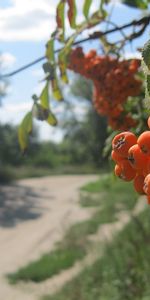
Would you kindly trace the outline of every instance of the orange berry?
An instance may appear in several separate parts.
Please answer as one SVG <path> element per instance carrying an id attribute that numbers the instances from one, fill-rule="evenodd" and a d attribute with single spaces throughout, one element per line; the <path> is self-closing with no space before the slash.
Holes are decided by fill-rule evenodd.
<path id="1" fill-rule="evenodd" d="M 126 131 L 124 132 L 123 132 L 115 136 L 112 142 L 112 146 L 113 150 L 121 156 L 125 158 L 126 157 L 128 156 L 128 151 L 131 146 L 135 144 L 137 140 L 136 136 L 133 133 Z"/>
<path id="2" fill-rule="evenodd" d="M 139 137 L 137 141 L 137 143 L 142 151 L 143 152 L 146 154 L 150 154 L 150 131 L 146 131 L 142 133 Z"/>
<path id="3" fill-rule="evenodd" d="M 150 129 L 150 117 L 148 117 L 147 124 Z"/>
<path id="4" fill-rule="evenodd" d="M 115 166 L 115 175 L 122 179 L 126 181 L 130 181 L 133 180 L 136 175 L 136 172 L 135 171 L 131 166 L 127 160 L 122 160 L 120 163 Z"/>
<path id="5" fill-rule="evenodd" d="M 117 163 L 119 163 L 122 159 L 123 161 L 123 157 L 121 157 L 118 153 L 113 150 L 112 149 L 111 156 L 112 160 L 116 162 Z"/>
<path id="6" fill-rule="evenodd" d="M 146 177 L 150 172 L 150 157 L 148 157 L 148 161 L 147 162 L 143 167 L 143 175 Z"/>
<path id="7" fill-rule="evenodd" d="M 150 196 L 150 174 L 149 174 L 145 177 L 144 182 L 143 189 L 146 194 Z"/>
<path id="8" fill-rule="evenodd" d="M 128 152 L 128 159 L 132 167 L 138 170 L 139 169 L 143 169 L 143 168 L 147 163 L 148 159 L 147 155 L 142 152 L 138 144 L 136 144 L 131 147 L 130 148 Z"/>
<path id="9" fill-rule="evenodd" d="M 140 194 L 144 194 L 143 185 L 144 187 L 144 176 L 142 175 L 136 175 L 135 179 L 134 177 L 134 182 L 133 182 L 135 190 Z"/>
<path id="10" fill-rule="evenodd" d="M 150 206 L 150 196 L 147 196 L 147 202 Z"/>

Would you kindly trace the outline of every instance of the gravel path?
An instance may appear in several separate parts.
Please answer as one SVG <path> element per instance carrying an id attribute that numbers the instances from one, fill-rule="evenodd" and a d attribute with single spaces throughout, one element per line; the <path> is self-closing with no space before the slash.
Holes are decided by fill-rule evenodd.
<path id="1" fill-rule="evenodd" d="M 55 243 L 63 237 L 64 233 L 70 225 L 81 220 L 83 220 L 89 217 L 91 213 L 90 209 L 80 207 L 78 204 L 78 189 L 84 184 L 90 181 L 97 179 L 97 175 L 78 175 L 72 176 L 56 176 L 33 179 L 22 180 L 13 185 L 0 187 L 0 300 L 33 300 L 37 299 L 31 289 L 26 289 L 20 285 L 12 286 L 8 284 L 5 274 L 15 271 L 20 267 L 35 259 L 39 258 L 42 254 L 52 249 Z"/>

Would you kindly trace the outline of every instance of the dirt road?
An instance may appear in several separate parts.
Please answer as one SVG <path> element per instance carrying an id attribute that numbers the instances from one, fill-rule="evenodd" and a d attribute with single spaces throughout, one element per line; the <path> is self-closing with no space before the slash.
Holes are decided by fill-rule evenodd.
<path id="1" fill-rule="evenodd" d="M 5 278 L 5 274 L 15 271 L 20 267 L 33 260 L 39 257 L 44 253 L 52 249 L 56 241 L 60 240 L 69 226 L 73 223 L 88 218 L 90 213 L 89 209 L 83 208 L 78 205 L 78 189 L 84 184 L 89 181 L 95 180 L 98 176 L 94 175 L 79 175 L 77 176 L 58 176 L 46 177 L 38 179 L 30 179 L 22 180 L 11 186 L 4 187 L 0 187 L 0 270 L 0 300 L 31 300 L 35 299 L 30 291 L 22 289 L 21 287 L 9 285 L 7 279 Z"/>

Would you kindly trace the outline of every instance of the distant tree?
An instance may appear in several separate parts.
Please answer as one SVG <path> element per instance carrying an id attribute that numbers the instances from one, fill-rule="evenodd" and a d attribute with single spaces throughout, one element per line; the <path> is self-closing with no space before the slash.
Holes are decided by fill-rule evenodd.
<path id="1" fill-rule="evenodd" d="M 64 121 L 65 134 L 64 138 L 64 142 L 67 143 L 68 151 L 72 156 L 73 161 L 78 164 L 85 163 L 91 163 L 98 167 L 103 165 L 105 161 L 103 157 L 103 150 L 105 141 L 107 137 L 107 123 L 106 118 L 99 115 L 97 113 L 94 109 L 92 103 L 92 82 L 78 75 L 74 75 L 71 83 L 69 87 L 72 95 L 76 97 L 76 106 L 80 106 L 81 102 L 85 103 L 87 108 L 84 115 L 83 119 L 78 118 L 78 115 L 74 113 L 74 109 L 72 109 L 71 117 Z"/>

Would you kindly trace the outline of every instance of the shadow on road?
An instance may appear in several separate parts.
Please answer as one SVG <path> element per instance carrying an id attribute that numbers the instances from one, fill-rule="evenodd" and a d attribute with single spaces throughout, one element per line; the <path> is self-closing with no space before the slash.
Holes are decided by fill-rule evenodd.
<path id="1" fill-rule="evenodd" d="M 11 184 L 13 185 L 5 186 L 0 186 L 0 226 L 5 227 L 12 227 L 23 221 L 26 221 L 31 219 L 35 219 L 41 216 L 43 210 L 42 209 L 39 204 L 39 199 L 40 195 L 33 190 L 32 188 L 22 186 L 15 184 Z"/>

